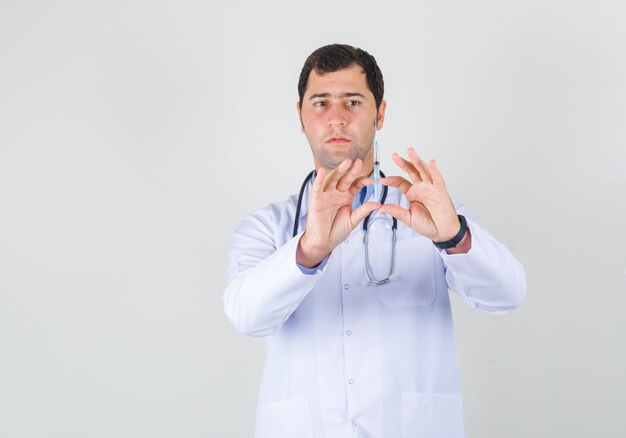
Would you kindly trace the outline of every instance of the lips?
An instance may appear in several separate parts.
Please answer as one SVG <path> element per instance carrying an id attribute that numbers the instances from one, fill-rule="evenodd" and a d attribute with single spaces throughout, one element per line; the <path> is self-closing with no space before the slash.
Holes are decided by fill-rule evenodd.
<path id="1" fill-rule="evenodd" d="M 342 136 L 331 136 L 327 141 L 327 143 L 334 144 L 340 144 L 348 142 L 350 142 L 350 139 L 347 138 Z"/>

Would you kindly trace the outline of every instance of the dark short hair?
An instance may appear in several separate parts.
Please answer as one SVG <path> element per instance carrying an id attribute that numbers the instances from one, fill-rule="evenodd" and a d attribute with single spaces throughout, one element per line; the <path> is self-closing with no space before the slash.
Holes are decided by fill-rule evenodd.
<path id="1" fill-rule="evenodd" d="M 307 58 L 301 71 L 298 83 L 299 100 L 301 105 L 308 83 L 309 76 L 312 70 L 318 73 L 334 72 L 351 66 L 356 64 L 362 68 L 366 75 L 367 84 L 375 99 L 377 111 L 379 109 L 383 99 L 384 91 L 384 84 L 382 72 L 378 66 L 374 57 L 364 50 L 349 45 L 341 44 L 331 44 L 317 49 Z"/>

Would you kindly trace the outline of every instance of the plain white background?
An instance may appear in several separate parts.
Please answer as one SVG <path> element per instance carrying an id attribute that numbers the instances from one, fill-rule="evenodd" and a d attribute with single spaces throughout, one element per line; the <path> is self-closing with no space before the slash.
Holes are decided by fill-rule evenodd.
<path id="1" fill-rule="evenodd" d="M 264 341 L 238 334 L 224 317 L 221 296 L 226 284 L 226 254 L 232 230 L 246 213 L 295 192 L 313 163 L 295 112 L 297 76 L 307 55 L 321 45 L 340 41 L 364 48 L 377 58 L 386 80 L 387 120 L 379 136 L 386 173 L 396 173 L 388 155 L 413 145 L 425 158 L 437 158 L 453 197 L 465 203 L 478 221 L 512 249 L 527 270 L 528 295 L 523 307 L 506 316 L 492 316 L 469 309 L 455 297 L 453 301 L 468 437 L 558 437 L 618 436 L 626 433 L 625 320 L 622 316 L 626 302 L 626 175 L 626 9 L 623 2 L 546 0 L 373 2 L 369 1 L 264 1 L 260 2 L 164 1 L 0 1 L 0 437 L 250 437 L 253 430 L 256 398 L 264 356 Z"/>

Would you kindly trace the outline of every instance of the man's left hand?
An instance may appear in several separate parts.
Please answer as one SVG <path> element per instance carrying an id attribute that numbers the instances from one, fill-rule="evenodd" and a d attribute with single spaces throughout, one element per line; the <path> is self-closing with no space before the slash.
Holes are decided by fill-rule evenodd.
<path id="1" fill-rule="evenodd" d="M 434 160 L 432 160 L 427 164 L 419 157 L 413 148 L 408 148 L 409 161 L 394 153 L 392 159 L 399 167 L 407 173 L 411 181 L 399 176 L 392 176 L 380 179 L 382 184 L 398 188 L 405 196 L 409 202 L 409 208 L 406 209 L 394 204 L 384 204 L 379 210 L 396 218 L 420 234 L 436 242 L 442 242 L 452 239 L 458 232 L 460 228 L 460 222 L 453 204 L 446 188 L 444 180 Z"/>

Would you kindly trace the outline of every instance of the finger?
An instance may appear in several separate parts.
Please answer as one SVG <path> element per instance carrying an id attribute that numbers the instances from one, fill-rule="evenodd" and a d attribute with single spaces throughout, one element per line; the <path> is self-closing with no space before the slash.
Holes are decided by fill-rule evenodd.
<path id="1" fill-rule="evenodd" d="M 321 167 L 317 170 L 314 180 L 313 185 L 311 191 L 311 193 L 318 193 L 322 191 L 327 174 L 327 172 L 325 168 Z"/>
<path id="2" fill-rule="evenodd" d="M 352 162 L 350 159 L 346 159 L 334 169 L 330 171 L 323 187 L 324 190 L 332 189 L 336 188 L 337 183 L 342 176 L 351 168 Z"/>
<path id="3" fill-rule="evenodd" d="M 350 187 L 349 189 L 350 193 L 354 196 L 364 187 L 368 186 L 374 183 L 374 180 L 368 177 L 360 177 L 362 178 L 357 178 Z"/>
<path id="4" fill-rule="evenodd" d="M 395 153 L 392 156 L 394 163 L 404 171 L 406 172 L 413 183 L 421 182 L 422 180 L 419 173 L 411 162 L 403 158 L 399 154 Z"/>
<path id="5" fill-rule="evenodd" d="M 437 164 L 435 160 L 431 160 L 428 165 L 430 169 L 434 184 L 437 185 L 441 186 L 445 188 L 445 182 L 438 168 Z"/>
<path id="6" fill-rule="evenodd" d="M 354 227 L 355 226 L 367 217 L 371 212 L 380 208 L 381 204 L 380 203 L 368 201 L 363 204 L 356 209 L 352 211 L 351 216 L 351 221 Z"/>
<path id="7" fill-rule="evenodd" d="M 395 204 L 383 204 L 378 210 L 379 212 L 388 214 L 402 222 L 406 225 L 410 227 L 410 211 Z"/>
<path id="8" fill-rule="evenodd" d="M 411 161 L 416 168 L 419 172 L 422 179 L 432 184 L 433 180 L 429 170 L 426 164 L 418 155 L 413 148 L 408 148 L 407 152 Z"/>
<path id="9" fill-rule="evenodd" d="M 357 178 L 354 182 L 353 184 L 358 186 L 360 188 L 367 186 L 368 186 L 374 183 L 374 179 L 367 176 L 362 176 L 364 177 Z"/>
<path id="10" fill-rule="evenodd" d="M 349 190 L 355 180 L 358 178 L 362 168 L 362 160 L 357 159 L 352 165 L 346 174 L 340 178 L 338 182 L 336 187 L 338 191 L 345 192 Z"/>
<path id="11" fill-rule="evenodd" d="M 398 188 L 405 195 L 412 186 L 412 185 L 409 181 L 402 177 L 398 176 L 391 176 L 389 177 L 381 178 L 380 182 L 384 185 Z"/>

